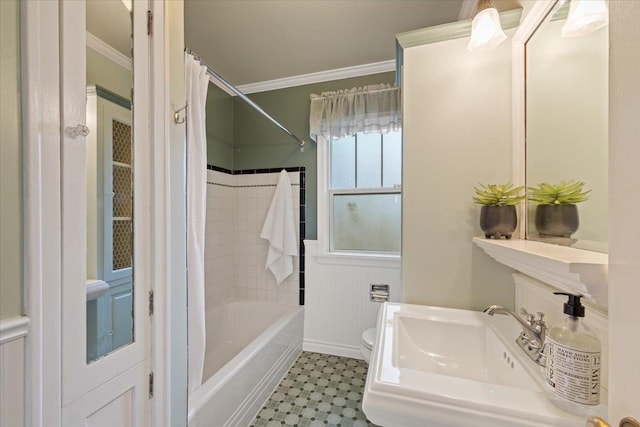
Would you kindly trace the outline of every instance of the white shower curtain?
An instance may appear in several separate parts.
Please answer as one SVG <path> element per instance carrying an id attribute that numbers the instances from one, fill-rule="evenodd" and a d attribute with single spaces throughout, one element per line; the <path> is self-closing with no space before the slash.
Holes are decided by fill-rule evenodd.
<path id="1" fill-rule="evenodd" d="M 202 65 L 190 54 L 185 54 L 185 68 L 187 107 L 187 279 L 188 305 L 188 348 L 189 392 L 193 392 L 201 385 L 205 350 L 206 350 L 204 276 L 205 271 L 204 260 L 205 235 L 206 195 L 206 176 L 207 164 L 205 108 L 209 78 L 206 67 Z"/>

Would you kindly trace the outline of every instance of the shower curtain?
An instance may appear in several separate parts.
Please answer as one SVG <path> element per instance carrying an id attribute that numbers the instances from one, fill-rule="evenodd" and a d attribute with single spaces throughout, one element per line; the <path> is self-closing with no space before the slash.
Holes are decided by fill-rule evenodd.
<path id="1" fill-rule="evenodd" d="M 193 392 L 201 385 L 206 344 L 205 327 L 205 312 L 204 277 L 205 271 L 204 260 L 206 204 L 206 176 L 207 164 L 205 108 L 209 78 L 206 67 L 202 65 L 190 54 L 185 54 L 185 68 L 187 107 L 187 266 L 188 320 L 188 350 L 189 392 Z"/>

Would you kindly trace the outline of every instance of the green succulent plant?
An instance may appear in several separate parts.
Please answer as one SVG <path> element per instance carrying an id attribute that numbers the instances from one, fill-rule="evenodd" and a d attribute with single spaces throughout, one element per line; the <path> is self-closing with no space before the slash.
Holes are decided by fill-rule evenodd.
<path id="1" fill-rule="evenodd" d="M 533 187 L 528 188 L 529 194 L 528 196 L 529 200 L 542 204 L 556 205 L 565 204 L 576 204 L 588 200 L 591 190 L 583 191 L 585 183 L 579 181 L 571 180 L 569 181 L 562 181 L 558 184 L 554 185 L 546 183 L 540 183 L 537 188 Z"/>
<path id="2" fill-rule="evenodd" d="M 514 187 L 513 183 L 499 184 L 487 184 L 487 185 L 480 183 L 479 187 L 474 187 L 476 195 L 473 199 L 474 202 L 481 205 L 490 206 L 509 206 L 518 204 L 527 197 L 521 194 L 525 186 Z"/>

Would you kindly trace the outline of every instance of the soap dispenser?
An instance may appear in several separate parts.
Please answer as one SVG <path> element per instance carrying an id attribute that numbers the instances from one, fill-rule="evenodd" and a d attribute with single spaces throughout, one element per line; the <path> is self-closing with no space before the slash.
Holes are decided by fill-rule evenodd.
<path id="1" fill-rule="evenodd" d="M 597 336 L 583 321 L 585 310 L 580 300 L 582 296 L 559 292 L 554 295 L 564 295 L 569 298 L 564 305 L 565 321 L 550 327 L 547 331 L 545 348 L 546 362 L 545 379 L 550 398 L 554 404 L 566 410 L 580 415 L 591 414 L 596 405 L 600 404 L 601 352 L 601 343 Z"/>

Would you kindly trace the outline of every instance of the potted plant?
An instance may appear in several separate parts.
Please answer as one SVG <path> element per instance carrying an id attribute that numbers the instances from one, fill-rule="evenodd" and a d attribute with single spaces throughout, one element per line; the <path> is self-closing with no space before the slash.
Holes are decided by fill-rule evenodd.
<path id="1" fill-rule="evenodd" d="M 479 188 L 474 186 L 476 196 L 472 198 L 475 203 L 482 205 L 480 219 L 480 226 L 486 238 L 500 238 L 504 236 L 506 239 L 510 239 L 513 232 L 516 228 L 517 224 L 517 217 L 515 205 L 524 200 L 525 196 L 521 194 L 524 186 L 514 187 L 512 183 L 505 184 L 479 184 Z"/>
<path id="2" fill-rule="evenodd" d="M 546 183 L 540 183 L 537 188 L 528 187 L 529 194 L 528 199 L 537 203 L 535 218 L 535 225 L 538 232 L 541 237 L 550 236 L 565 237 L 567 238 L 577 231 L 579 224 L 578 210 L 576 204 L 583 202 L 588 199 L 588 194 L 591 190 L 583 191 L 584 182 L 571 180 L 569 181 L 562 181 L 558 184 L 554 185 Z"/>

